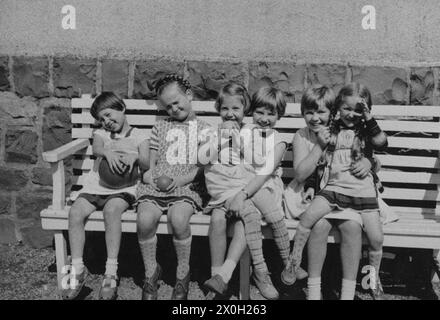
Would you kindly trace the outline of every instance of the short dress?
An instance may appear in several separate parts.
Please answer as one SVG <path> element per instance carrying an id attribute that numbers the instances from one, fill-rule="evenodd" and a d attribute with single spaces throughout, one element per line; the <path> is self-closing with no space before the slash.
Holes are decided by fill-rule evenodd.
<path id="1" fill-rule="evenodd" d="M 98 129 L 93 132 L 94 137 L 99 136 L 104 140 L 104 148 L 119 152 L 123 152 L 129 154 L 138 154 L 139 146 L 141 143 L 148 139 L 148 137 L 145 132 L 137 128 L 133 128 L 128 136 L 112 133 L 103 129 Z M 102 157 L 98 157 L 94 162 L 93 167 L 85 177 L 85 179 L 82 190 L 72 192 L 70 199 L 75 201 L 80 193 L 85 193 L 97 195 L 110 195 L 118 193 L 128 193 L 135 198 L 136 194 L 136 185 L 124 188 L 114 189 L 106 188 L 99 183 L 100 178 L 99 175 L 99 167 Z"/>
<path id="2" fill-rule="evenodd" d="M 295 178 L 285 187 L 283 198 L 283 204 L 286 218 L 291 219 L 298 219 L 302 213 L 306 210 L 309 204 L 302 201 L 302 196 L 304 187 L 304 183 L 299 183 Z M 363 223 L 359 212 L 350 208 L 345 209 L 335 210 L 324 217 L 327 219 L 353 220 L 358 222 L 363 227 Z M 304 148 L 310 152 L 317 143 L 317 137 L 308 127 L 304 127 L 296 132 L 297 137 L 300 144 L 303 144 Z M 398 216 L 379 196 L 378 201 L 381 220 L 384 224 L 398 220 Z M 329 186 L 329 190 L 335 191 L 339 190 Z"/>
<path id="3" fill-rule="evenodd" d="M 158 121 L 153 127 L 150 139 L 150 149 L 157 150 L 158 157 L 157 164 L 152 173 L 152 177 L 155 178 L 165 175 L 171 178 L 187 175 L 197 168 L 197 154 L 198 148 L 201 142 L 206 140 L 206 136 L 212 134 L 213 129 L 208 123 L 202 120 L 198 119 L 195 116 L 189 120 L 184 122 L 177 121 L 171 118 L 166 118 Z M 205 190 L 203 179 L 198 179 L 184 186 L 177 187 L 171 192 L 156 191 L 151 185 L 142 182 L 138 184 L 137 193 L 137 205 L 145 201 L 153 203 L 161 210 L 166 210 L 173 205 L 180 202 L 186 202 L 192 205 L 195 211 L 201 210 L 206 196 L 206 188 Z"/>
<path id="4" fill-rule="evenodd" d="M 269 140 L 272 144 L 267 153 L 262 154 L 262 149 L 255 146 L 254 140 L 250 140 L 248 144 L 244 139 L 245 144 L 244 148 L 253 152 L 248 156 L 253 156 L 255 159 L 247 159 L 246 154 L 242 158 L 238 151 L 231 150 L 232 154 L 232 158 L 240 158 L 235 164 L 221 163 L 216 163 L 205 167 L 205 176 L 206 186 L 211 198 L 205 210 L 207 212 L 214 208 L 223 208 L 225 201 L 233 197 L 249 183 L 258 174 L 268 174 L 267 169 L 271 170 L 271 176 L 261 188 L 266 188 L 272 193 L 274 200 L 280 210 L 283 210 L 281 205 L 284 187 L 283 183 L 281 179 L 282 173 L 282 168 L 278 167 L 275 171 L 267 160 L 271 157 L 274 159 L 274 147 L 279 143 L 289 143 L 286 141 L 282 140 L 282 136 L 274 129 L 273 134 L 274 140 Z M 254 124 L 246 124 L 241 129 L 240 134 L 243 135 L 244 130 L 253 130 L 257 128 Z"/>

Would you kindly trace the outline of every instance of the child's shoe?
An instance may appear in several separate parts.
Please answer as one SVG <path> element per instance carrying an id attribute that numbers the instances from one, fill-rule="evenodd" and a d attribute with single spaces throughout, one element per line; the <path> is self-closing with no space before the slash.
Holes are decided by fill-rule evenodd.
<path id="1" fill-rule="evenodd" d="M 254 281 L 262 296 L 269 300 L 276 300 L 280 297 L 278 292 L 272 283 L 269 272 L 267 271 L 262 271 L 254 270 L 253 275 L 253 277 Z"/>
<path id="2" fill-rule="evenodd" d="M 375 300 L 384 300 L 384 291 L 379 278 L 376 283 L 375 288 L 370 288 L 370 294 L 374 301 Z"/>
<path id="3" fill-rule="evenodd" d="M 221 295 L 225 295 L 226 292 L 228 287 L 228 284 L 224 282 L 222 277 L 218 274 L 216 274 L 204 282 L 204 287 L 208 290 L 216 293 Z"/>
<path id="4" fill-rule="evenodd" d="M 161 275 L 162 271 L 162 270 L 159 264 L 157 264 L 156 269 L 154 273 L 151 277 L 145 279 L 144 284 L 142 291 L 142 300 L 157 300 L 158 294 L 158 285 L 157 283 Z"/>
<path id="5" fill-rule="evenodd" d="M 176 279 L 176 283 L 172 293 L 172 295 L 171 299 L 174 300 L 187 300 L 188 293 L 189 289 L 190 273 L 189 271 L 186 276 L 182 279 Z"/>
<path id="6" fill-rule="evenodd" d="M 295 284 L 296 280 L 300 280 L 304 279 L 308 277 L 308 273 L 303 269 L 299 266 L 296 266 L 293 260 L 289 258 L 289 260 L 286 266 L 282 272 L 281 275 L 281 281 L 285 284 L 289 286 Z"/>
<path id="7" fill-rule="evenodd" d="M 118 283 L 119 281 L 117 276 L 113 275 L 105 275 L 104 278 L 99 294 L 99 300 L 115 300 L 117 297 Z"/>
<path id="8" fill-rule="evenodd" d="M 68 288 L 62 290 L 61 295 L 63 300 L 72 300 L 76 298 L 78 296 L 82 289 L 85 283 L 88 276 L 89 276 L 89 272 L 87 268 L 85 266 L 81 274 L 71 274 L 69 275 L 69 279 Z"/>

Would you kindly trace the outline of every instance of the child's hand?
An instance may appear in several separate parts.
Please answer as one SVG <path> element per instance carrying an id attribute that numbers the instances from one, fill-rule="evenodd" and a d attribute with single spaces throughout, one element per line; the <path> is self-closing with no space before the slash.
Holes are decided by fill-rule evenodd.
<path id="1" fill-rule="evenodd" d="M 156 184 L 154 180 L 150 171 L 146 171 L 143 175 L 142 179 L 144 183 L 151 185 L 154 190 L 159 191 L 161 191 L 160 190 Z"/>
<path id="2" fill-rule="evenodd" d="M 243 208 L 246 195 L 242 192 L 237 193 L 232 199 L 233 200 L 229 199 L 225 202 L 225 207 L 228 213 L 229 218 L 230 217 L 232 216 L 239 217 L 240 213 Z"/>
<path id="3" fill-rule="evenodd" d="M 131 154 L 124 154 L 123 156 L 122 154 L 121 161 L 122 161 L 124 165 L 128 167 L 128 172 L 131 172 L 134 166 L 134 165 L 138 159 L 137 155 Z"/>
<path id="4" fill-rule="evenodd" d="M 330 128 L 328 127 L 322 127 L 320 131 L 318 132 L 317 137 L 317 141 L 322 150 L 323 149 L 327 146 L 330 141 L 330 136 L 331 138 L 330 132 Z"/>
<path id="5" fill-rule="evenodd" d="M 172 181 L 168 187 L 166 191 L 167 193 L 171 192 L 177 187 L 181 187 L 185 185 L 187 185 L 186 184 L 181 177 L 175 177 L 171 179 L 173 180 Z"/>
<path id="6" fill-rule="evenodd" d="M 306 203 L 310 203 L 313 199 L 315 194 L 315 190 L 312 188 L 308 188 L 303 194 L 303 202 Z"/>
<path id="7" fill-rule="evenodd" d="M 121 154 L 109 150 L 104 153 L 105 158 L 106 158 L 112 173 L 116 173 L 120 174 L 124 172 L 125 168 L 125 164 L 123 163 Z"/>
<path id="8" fill-rule="evenodd" d="M 370 112 L 370 109 L 369 109 L 367 104 L 365 100 L 366 99 L 361 98 L 361 100 L 356 104 L 359 105 L 360 109 L 359 111 L 362 112 L 358 115 L 361 116 L 365 119 L 363 120 L 367 121 L 369 120 L 373 117 L 372 116 Z"/>
<path id="9" fill-rule="evenodd" d="M 364 157 L 357 161 L 352 164 L 350 170 L 351 174 L 355 176 L 356 178 L 363 179 L 367 176 L 371 169 L 371 162 L 366 158 Z"/>

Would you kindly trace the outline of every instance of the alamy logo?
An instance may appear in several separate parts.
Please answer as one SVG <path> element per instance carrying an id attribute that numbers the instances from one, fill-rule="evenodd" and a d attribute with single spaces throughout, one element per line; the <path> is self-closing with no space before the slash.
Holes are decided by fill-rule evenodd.
<path id="1" fill-rule="evenodd" d="M 377 282 L 376 275 L 376 270 L 374 266 L 369 265 L 365 265 L 361 270 L 362 274 L 366 274 L 362 279 L 361 286 L 362 284 L 362 288 L 366 290 L 371 289 L 376 289 Z"/>
<path id="2" fill-rule="evenodd" d="M 243 164 L 255 167 L 257 174 L 266 175 L 272 173 L 274 169 L 275 159 L 274 151 L 275 147 L 275 136 L 274 131 L 252 127 L 244 128 L 240 130 L 222 129 L 216 130 L 209 128 L 198 130 L 196 121 L 189 122 L 189 132 L 187 135 L 184 130 L 177 128 L 168 131 L 165 138 L 169 144 L 166 153 L 167 162 L 171 165 L 182 164 L 198 164 L 203 165 L 214 164 L 237 165 Z"/>

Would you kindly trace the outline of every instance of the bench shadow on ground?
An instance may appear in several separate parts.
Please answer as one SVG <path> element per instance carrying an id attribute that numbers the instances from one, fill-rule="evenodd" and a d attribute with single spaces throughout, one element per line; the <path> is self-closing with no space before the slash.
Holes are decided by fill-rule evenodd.
<path id="1" fill-rule="evenodd" d="M 387 299 L 393 299 L 393 296 L 406 296 L 426 300 L 439 300 L 432 287 L 430 276 L 433 265 L 431 250 L 399 248 L 391 248 L 387 251 L 394 255 L 394 259 L 383 258 L 380 275 Z M 136 233 L 123 233 L 119 258 L 119 277 L 132 278 L 137 287 L 142 288 L 144 277 L 144 266 L 140 252 Z M 279 280 L 283 265 L 274 241 L 264 241 L 264 253 L 273 283 L 280 293 L 280 300 L 306 300 L 307 279 L 298 281 L 292 286 L 286 286 Z M 322 292 L 324 300 L 337 300 L 339 295 L 342 276 L 339 254 L 339 245 L 330 244 L 328 248 L 327 254 L 322 273 Z M 192 242 L 192 250 L 190 263 L 191 273 L 191 281 L 196 283 L 205 295 L 209 293 L 203 289 L 203 284 L 210 276 L 210 260 L 209 243 L 207 238 L 194 236 Z M 103 275 L 105 270 L 106 254 L 104 232 L 87 232 L 84 254 L 84 261 L 91 274 Z M 157 260 L 162 267 L 163 271 L 161 279 L 168 285 L 174 287 L 177 261 L 171 235 L 158 235 Z M 234 296 L 238 299 L 239 293 L 239 268 L 238 265 L 229 284 L 227 295 L 223 296 L 213 296 L 214 299 L 226 300 Z M 367 291 L 362 288 L 361 284 L 364 276 L 361 271 L 363 266 L 368 264 L 368 260 L 364 257 L 361 261 L 357 281 L 357 300 L 369 299 Z M 91 293 L 92 289 L 85 286 L 77 299 L 84 299 Z M 304 255 L 303 268 L 307 267 L 307 256 L 305 250 Z M 52 272 L 56 272 L 56 267 L 53 263 L 48 269 Z M 251 291 L 251 300 L 256 293 Z M 257 294 L 257 299 L 263 298 Z"/>

